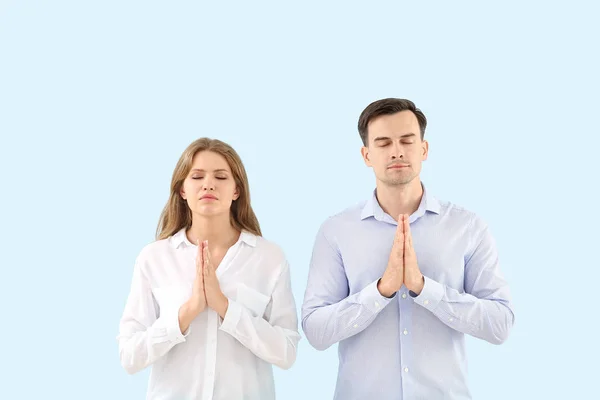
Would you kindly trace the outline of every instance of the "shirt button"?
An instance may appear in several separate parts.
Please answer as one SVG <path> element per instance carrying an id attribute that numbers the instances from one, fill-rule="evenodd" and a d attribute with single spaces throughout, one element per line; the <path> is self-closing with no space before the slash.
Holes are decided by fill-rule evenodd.
<path id="1" fill-rule="evenodd" d="M 376 300 L 375 305 L 378 309 L 379 307 L 380 306 L 378 302 Z"/>
<path id="2" fill-rule="evenodd" d="M 408 372 L 409 371 L 408 367 L 405 367 L 404 370 L 404 372 Z"/>
<path id="3" fill-rule="evenodd" d="M 353 327 L 356 328 L 359 326 L 356 324 L 355 323 Z"/>
<path id="4" fill-rule="evenodd" d="M 424 302 L 425 305 L 429 304 L 429 302 L 430 301 L 426 300 Z"/>
<path id="5" fill-rule="evenodd" d="M 452 322 L 453 322 L 454 318 L 449 318 L 449 321 Z"/>
<path id="6" fill-rule="evenodd" d="M 406 298 L 407 297 L 406 293 L 403 293 L 402 296 L 402 298 Z"/>
<path id="7" fill-rule="evenodd" d="M 405 329 L 403 332 L 404 335 L 407 335 L 408 333 L 409 332 Z"/>

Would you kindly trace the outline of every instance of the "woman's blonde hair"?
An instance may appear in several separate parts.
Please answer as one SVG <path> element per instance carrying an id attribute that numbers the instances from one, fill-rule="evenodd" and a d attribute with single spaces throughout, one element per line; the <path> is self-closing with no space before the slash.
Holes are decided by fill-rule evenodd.
<path id="1" fill-rule="evenodd" d="M 209 151 L 219 154 L 225 158 L 232 172 L 234 180 L 239 192 L 239 197 L 231 204 L 230 213 L 230 220 L 233 227 L 239 231 L 243 229 L 261 237 L 260 225 L 251 205 L 248 178 L 243 164 L 237 152 L 229 145 L 217 139 L 201 138 L 188 145 L 178 161 L 172 176 L 169 199 L 160 216 L 157 232 L 157 240 L 165 239 L 174 234 L 183 228 L 189 228 L 192 223 L 192 213 L 186 201 L 180 195 L 183 183 L 191 169 L 194 156 L 200 151 Z"/>

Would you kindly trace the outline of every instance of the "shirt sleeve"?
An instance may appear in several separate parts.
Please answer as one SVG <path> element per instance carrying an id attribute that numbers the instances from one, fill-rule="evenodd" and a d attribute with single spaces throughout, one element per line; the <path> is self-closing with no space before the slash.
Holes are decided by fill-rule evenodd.
<path id="1" fill-rule="evenodd" d="M 475 218 L 474 228 L 478 239 L 474 243 L 473 250 L 466 256 L 464 293 L 426 277 L 424 286 L 420 294 L 410 293 L 416 303 L 430 311 L 446 325 L 458 331 L 484 340 L 493 344 L 501 344 L 507 339 L 514 323 L 514 312 L 511 302 L 509 287 L 500 269 L 498 253 L 494 240 L 487 226 L 480 220 Z"/>
<path id="2" fill-rule="evenodd" d="M 119 325 L 119 333 L 117 337 L 121 364 L 128 373 L 133 374 L 145 368 L 163 356 L 176 345 L 185 341 L 191 329 L 188 329 L 183 335 L 179 327 L 179 310 L 175 306 L 171 309 L 158 309 L 154 300 L 151 288 L 148 281 L 141 268 L 142 264 L 138 256 L 135 265 L 130 290 Z"/>
<path id="3" fill-rule="evenodd" d="M 250 308 L 241 302 L 230 299 L 227 311 L 219 329 L 231 335 L 258 357 L 283 369 L 289 369 L 296 361 L 297 347 L 300 337 L 298 330 L 298 320 L 295 300 L 292 291 L 289 264 L 284 262 L 272 293 L 268 302 L 267 307 Z M 267 318 L 263 318 L 262 310 L 270 308 Z M 254 294 L 261 297 L 265 295 Z M 256 303 L 261 303 L 260 298 Z"/>
<path id="4" fill-rule="evenodd" d="M 378 314 L 389 304 L 396 294 L 390 298 L 383 297 L 377 288 L 378 280 L 371 283 L 356 293 L 349 295 L 349 286 L 343 263 L 337 246 L 333 245 L 327 235 L 323 224 L 317 234 L 313 249 L 309 270 L 308 280 L 302 308 L 302 327 L 310 344 L 317 350 L 324 350 L 336 343 L 359 333 L 369 326 Z"/>

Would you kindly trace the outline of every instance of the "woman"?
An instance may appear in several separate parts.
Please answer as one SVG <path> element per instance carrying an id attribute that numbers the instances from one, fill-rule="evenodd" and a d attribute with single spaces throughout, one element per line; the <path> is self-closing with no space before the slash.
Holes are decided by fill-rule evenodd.
<path id="1" fill-rule="evenodd" d="M 296 307 L 291 288 L 289 266 L 281 248 L 261 237 L 259 224 L 250 204 L 249 184 L 243 164 L 234 149 L 219 140 L 203 138 L 192 143 L 181 156 L 173 173 L 169 199 L 160 218 L 157 240 L 143 248 L 136 260 L 130 293 L 120 323 L 118 339 L 121 364 L 131 375 L 152 364 L 147 399 L 259 399 L 275 399 L 272 364 L 284 369 L 290 368 L 295 361 L 299 336 Z"/>

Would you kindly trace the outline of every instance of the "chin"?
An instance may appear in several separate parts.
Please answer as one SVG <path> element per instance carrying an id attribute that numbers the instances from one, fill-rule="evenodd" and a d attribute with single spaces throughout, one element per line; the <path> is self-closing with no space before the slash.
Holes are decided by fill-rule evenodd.
<path id="1" fill-rule="evenodd" d="M 219 215 L 230 211 L 228 210 L 223 210 L 222 207 L 219 207 L 215 205 L 204 205 L 195 210 L 196 213 L 201 216 L 206 217 L 211 217 Z"/>
<path id="2" fill-rule="evenodd" d="M 412 174 L 405 174 L 399 175 L 399 174 L 395 176 L 387 176 L 383 179 L 380 180 L 385 184 L 389 186 L 399 186 L 406 185 L 410 183 L 415 179 L 416 175 Z"/>

